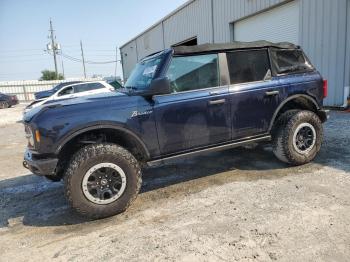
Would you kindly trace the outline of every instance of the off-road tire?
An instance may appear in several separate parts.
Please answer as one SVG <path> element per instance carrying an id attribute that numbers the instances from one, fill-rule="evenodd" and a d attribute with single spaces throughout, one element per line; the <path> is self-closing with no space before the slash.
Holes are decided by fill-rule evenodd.
<path id="1" fill-rule="evenodd" d="M 307 163 L 311 161 L 315 158 L 321 147 L 323 139 L 323 130 L 322 123 L 320 119 L 314 112 L 303 110 L 290 110 L 281 115 L 275 124 L 272 133 L 272 137 L 273 151 L 276 157 L 280 160 L 286 163 L 293 165 L 302 165 Z M 310 150 L 304 153 L 299 153 L 295 148 L 293 142 L 293 138 L 294 134 L 299 126 L 304 123 L 309 124 L 315 129 L 316 135 L 315 144 L 310 149 Z"/>
<path id="2" fill-rule="evenodd" d="M 94 219 L 98 219 L 112 216 L 124 212 L 135 199 L 137 196 L 141 186 L 141 170 L 137 160 L 133 156 L 132 154 L 125 149 L 117 145 L 113 144 L 102 143 L 85 146 L 73 155 L 64 177 L 65 193 L 67 199 L 72 208 L 82 215 Z M 110 204 L 99 205 L 88 200 L 84 194 L 82 186 L 83 177 L 90 168 L 102 162 L 108 162 L 119 166 L 124 172 L 126 176 L 126 185 L 125 190 L 119 198 Z"/>

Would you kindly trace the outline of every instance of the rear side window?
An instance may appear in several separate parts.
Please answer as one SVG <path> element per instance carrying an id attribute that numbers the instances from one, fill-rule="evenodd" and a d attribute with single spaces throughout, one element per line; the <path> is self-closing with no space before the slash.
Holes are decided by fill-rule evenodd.
<path id="1" fill-rule="evenodd" d="M 268 54 L 267 50 L 263 49 L 264 50 L 258 50 L 236 51 L 227 53 L 227 58 L 231 83 L 231 84 L 235 84 L 246 83 L 265 80 L 271 74 Z"/>
<path id="2" fill-rule="evenodd" d="M 306 72 L 312 70 L 314 70 L 314 68 L 304 55 L 302 51 L 300 50 L 284 50 L 272 49 L 271 52 L 273 62 L 275 70 L 277 74 L 292 73 L 299 73 Z"/>
<path id="3" fill-rule="evenodd" d="M 186 56 L 182 57 L 173 57 L 173 58 L 169 67 L 167 75 L 170 80 L 171 86 L 173 92 L 180 92 L 193 90 L 214 87 L 219 86 L 219 79 L 218 58 L 218 54 L 209 54 L 207 55 Z"/>
<path id="4" fill-rule="evenodd" d="M 75 92 L 76 93 L 89 91 L 102 88 L 105 87 L 100 83 L 88 83 L 86 84 L 82 84 L 74 86 Z"/>
<path id="5" fill-rule="evenodd" d="M 104 88 L 104 85 L 100 83 L 89 83 L 88 85 L 87 83 L 86 91 L 88 91 L 98 89 Z"/>

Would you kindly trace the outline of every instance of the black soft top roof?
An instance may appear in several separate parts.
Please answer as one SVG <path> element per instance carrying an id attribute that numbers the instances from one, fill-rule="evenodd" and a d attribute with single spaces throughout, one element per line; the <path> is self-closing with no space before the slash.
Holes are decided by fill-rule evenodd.
<path id="1" fill-rule="evenodd" d="M 283 49 L 299 49 L 300 46 L 290 43 L 286 42 L 276 43 L 265 41 L 245 42 L 241 42 L 235 41 L 235 42 L 219 44 L 205 44 L 193 46 L 181 46 L 173 47 L 174 53 L 176 55 L 180 55 L 198 53 L 221 51 L 241 49 L 267 48 L 271 47 Z"/>

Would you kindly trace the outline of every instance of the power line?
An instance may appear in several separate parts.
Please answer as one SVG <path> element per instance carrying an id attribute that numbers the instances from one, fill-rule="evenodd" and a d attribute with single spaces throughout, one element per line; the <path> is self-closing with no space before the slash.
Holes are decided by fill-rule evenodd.
<path id="1" fill-rule="evenodd" d="M 97 61 L 85 60 L 85 63 L 88 64 L 107 64 L 119 62 L 120 60 L 104 61 Z M 65 58 L 75 62 L 79 62 L 80 63 L 84 61 L 81 59 L 76 58 L 66 54 L 62 52 L 61 51 L 60 55 Z"/>
<path id="2" fill-rule="evenodd" d="M 86 63 L 93 64 L 109 64 L 119 62 L 119 60 L 117 61 L 118 60 L 115 60 L 111 61 L 106 61 L 102 62 L 90 61 L 86 61 Z"/>

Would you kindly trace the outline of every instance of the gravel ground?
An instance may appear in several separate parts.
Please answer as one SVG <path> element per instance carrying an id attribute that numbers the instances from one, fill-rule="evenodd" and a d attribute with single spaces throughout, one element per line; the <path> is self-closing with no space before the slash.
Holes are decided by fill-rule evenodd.
<path id="1" fill-rule="evenodd" d="M 13 107 L 5 109 L 1 109 L 0 112 L 0 127 L 3 126 L 4 126 L 18 122 L 20 122 L 22 119 L 22 114 L 24 109 L 27 104 L 20 104 Z"/>
<path id="2" fill-rule="evenodd" d="M 63 195 L 63 183 L 51 183 L 26 171 L 21 164 L 25 142 L 22 124 L 14 122 L 19 118 L 14 117 L 0 127 L 0 210 L 0 261 L 39 261 L 44 259 L 62 261 L 94 261 L 98 260 L 121 261 L 266 261 L 350 261 L 350 198 L 349 194 L 350 180 L 350 113 L 332 112 L 330 121 L 325 125 L 325 140 L 322 150 L 314 162 L 300 167 L 290 167 L 277 161 L 268 146 L 260 146 L 254 149 L 236 149 L 202 156 L 144 170 L 142 192 L 128 211 L 118 216 L 98 221 L 89 221 L 76 215 L 67 205 Z"/>

